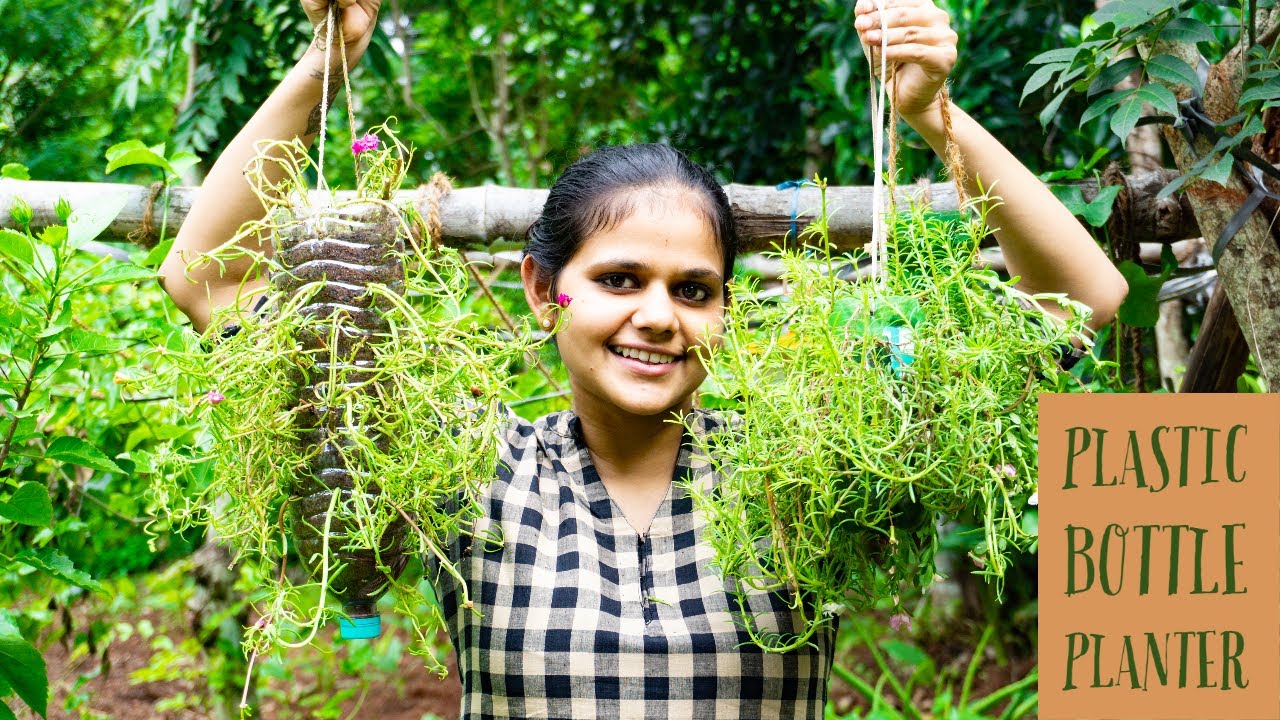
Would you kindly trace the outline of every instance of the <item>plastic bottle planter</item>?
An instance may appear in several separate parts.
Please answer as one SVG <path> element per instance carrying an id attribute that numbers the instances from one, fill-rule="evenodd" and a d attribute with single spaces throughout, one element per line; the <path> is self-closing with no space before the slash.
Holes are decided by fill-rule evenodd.
<path id="1" fill-rule="evenodd" d="M 878 361 L 886 364 L 899 378 L 915 360 L 915 349 L 913 325 L 920 317 L 919 303 L 913 298 L 902 296 L 892 296 L 868 310 L 853 298 L 841 298 L 836 304 L 830 316 L 831 327 L 842 331 L 850 338 L 862 337 L 866 342 L 860 344 L 858 352 L 869 353 Z"/>
<path id="2" fill-rule="evenodd" d="M 388 585 L 388 574 L 379 568 L 379 561 L 397 575 L 407 561 L 402 549 L 405 528 L 402 520 L 390 525 L 381 536 L 378 551 L 357 545 L 351 504 L 360 488 L 371 503 L 380 492 L 373 469 L 356 467 L 355 434 L 386 450 L 386 439 L 375 426 L 349 427 L 346 423 L 366 404 L 379 404 L 382 392 L 375 378 L 377 342 L 387 328 L 381 312 L 386 301 L 368 290 L 375 283 L 402 295 L 405 271 L 399 258 L 403 248 L 397 216 L 381 204 L 356 204 L 335 208 L 299 208 L 278 235 L 277 268 L 271 282 L 287 295 L 309 293 L 300 315 L 310 320 L 297 337 L 301 353 L 296 381 L 298 402 L 295 419 L 309 464 L 299 473 L 292 488 L 293 528 L 297 551 L 314 577 L 320 577 L 326 559 L 329 567 L 329 591 L 343 602 L 346 617 L 340 621 L 340 636 L 345 639 L 376 638 L 380 633 L 380 617 L 374 605 Z M 324 558 L 324 529 L 329 521 L 328 558 Z M 326 518 L 332 504 L 334 518 Z"/>

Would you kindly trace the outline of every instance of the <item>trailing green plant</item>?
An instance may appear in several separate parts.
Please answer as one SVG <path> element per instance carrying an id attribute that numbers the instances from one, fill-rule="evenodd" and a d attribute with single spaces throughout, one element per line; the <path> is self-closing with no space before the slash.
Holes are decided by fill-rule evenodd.
<path id="1" fill-rule="evenodd" d="M 873 684 L 839 662 L 833 664 L 833 674 L 848 685 L 870 705 L 865 714 L 855 711 L 839 717 L 843 720 L 920 720 L 925 717 L 942 718 L 949 720 L 982 720 L 986 718 L 1016 720 L 1036 711 L 1038 704 L 1037 682 L 1038 670 L 1034 668 L 1023 677 L 981 696 L 973 694 L 974 680 L 996 629 L 988 624 L 979 638 L 961 678 L 957 678 L 916 645 L 905 639 L 879 639 L 874 637 L 865 619 L 854 620 L 854 634 L 870 654 L 879 674 Z M 913 697 L 916 689 L 933 683 L 932 707 L 926 715 L 917 707 Z"/>
<path id="2" fill-rule="evenodd" d="M 706 436 L 700 446 L 725 478 L 710 494 L 694 489 L 695 500 L 710 519 L 711 539 L 722 572 L 747 588 L 784 592 L 803 621 L 793 636 L 780 636 L 759 630 L 747 615 L 742 620 L 759 646 L 781 652 L 800 646 L 843 609 L 858 609 L 898 594 L 900 582 L 928 582 L 938 542 L 936 518 L 974 510 L 985 535 L 974 551 L 984 566 L 977 572 L 1000 584 L 1009 553 L 1032 542 L 1020 518 L 1036 488 L 1037 392 L 1057 389 L 1062 372 L 1057 362 L 1071 338 L 1087 336 L 1088 308 L 1059 294 L 1027 295 L 974 262 L 991 203 L 983 198 L 968 204 L 972 214 L 937 215 L 916 204 L 894 217 L 883 276 L 848 282 L 834 271 L 848 259 L 835 256 L 828 241 L 824 182 L 818 181 L 824 195 L 820 218 L 802 234 L 808 251 L 781 251 L 788 299 L 775 303 L 753 297 L 751 285 L 734 284 L 723 344 L 704 358 L 723 403 L 739 413 L 730 431 Z M 1047 318 L 1042 305 L 1062 307 L 1065 319 Z"/>
<path id="3" fill-rule="evenodd" d="M 65 200 L 56 203 L 56 222 L 37 228 L 31 207 L 21 199 L 3 210 L 14 226 L 0 231 L 0 456 L 0 717 L 12 717 L 8 698 L 13 695 L 43 717 L 48 703 L 48 680 L 39 647 L 42 632 L 61 615 L 69 633 L 72 622 L 65 608 L 84 592 L 105 592 L 102 581 L 113 574 L 144 568 L 165 555 L 190 551 L 187 539 L 161 533 L 150 549 L 139 531 L 147 519 L 143 488 L 130 455 L 186 431 L 166 425 L 155 406 L 123 402 L 112 381 L 118 368 L 137 361 L 137 346 L 164 341 L 170 326 L 161 292 L 150 280 L 155 273 L 144 267 L 94 254 L 92 243 L 121 210 L 124 196 L 106 194 L 95 203 L 73 208 Z M 15 163 L 6 165 L 5 176 L 26 176 L 25 168 Z"/>
<path id="4" fill-rule="evenodd" d="M 452 572 L 440 549 L 451 535 L 470 533 L 471 520 L 480 513 L 476 490 L 493 476 L 500 434 L 508 419 L 499 401 L 507 380 L 507 367 L 534 346 L 529 333 L 518 339 L 481 328 L 463 308 L 468 274 L 461 253 L 432 243 L 414 209 L 391 202 L 412 152 L 384 125 L 375 131 L 384 139 L 374 150 L 367 135 L 358 149 L 357 193 L 346 201 L 327 191 L 307 192 L 306 171 L 314 167 L 300 141 L 263 144 L 248 173 L 270 211 L 266 219 L 248 225 L 234 239 L 194 263 L 250 262 L 247 278 L 270 276 L 262 312 L 250 312 L 250 293 L 216 315 L 202 338 L 190 337 L 183 351 L 157 349 L 154 374 L 145 382 L 175 388 L 175 405 L 202 434 L 196 443 L 174 446 L 154 458 L 154 493 L 173 524 L 205 524 L 234 547 L 236 560 L 252 562 L 265 582 L 253 601 L 262 620 L 247 631 L 244 646 L 252 658 L 274 649 L 311 643 L 326 619 L 345 615 L 328 601 L 370 566 L 381 575 L 376 593 L 393 586 L 397 611 L 411 620 L 419 641 L 410 649 L 444 670 L 433 655 L 435 630 L 443 625 L 436 605 L 424 601 L 416 586 L 398 580 L 394 554 L 432 555 Z M 376 248 L 385 265 L 359 267 L 376 275 L 393 266 L 401 269 L 353 290 L 334 279 L 351 268 L 336 262 L 315 278 L 302 271 L 299 237 L 353 249 L 358 239 Z M 271 238 L 283 248 L 269 257 L 239 246 L 241 238 L 255 235 Z M 292 548 L 314 576 L 296 583 L 285 569 Z M 305 231 L 342 226 L 365 234 L 340 241 Z M 337 485 L 325 480 L 335 468 L 343 480 Z M 319 497 L 324 501 L 318 512 L 303 510 Z M 367 235 L 368 223 L 391 236 Z M 282 179 L 266 183 L 270 165 Z M 240 327 L 234 335 L 223 332 L 230 323 Z M 293 513 L 296 537 L 285 520 Z"/>

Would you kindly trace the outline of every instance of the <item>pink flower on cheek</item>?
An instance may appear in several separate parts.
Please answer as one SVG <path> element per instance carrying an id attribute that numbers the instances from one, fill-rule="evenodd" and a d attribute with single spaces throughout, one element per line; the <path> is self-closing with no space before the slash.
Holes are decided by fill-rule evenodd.
<path id="1" fill-rule="evenodd" d="M 567 308 L 570 304 L 572 302 L 572 298 L 566 294 L 561 293 L 556 296 L 556 304 L 563 308 Z"/>
<path id="2" fill-rule="evenodd" d="M 379 147 L 379 141 L 376 135 L 367 132 L 364 136 L 354 141 L 351 146 L 353 154 L 358 156 L 362 153 L 375 150 Z"/>
<path id="3" fill-rule="evenodd" d="M 216 406 L 225 400 L 225 396 L 216 390 L 209 390 L 204 397 L 205 401 L 212 406 Z"/>

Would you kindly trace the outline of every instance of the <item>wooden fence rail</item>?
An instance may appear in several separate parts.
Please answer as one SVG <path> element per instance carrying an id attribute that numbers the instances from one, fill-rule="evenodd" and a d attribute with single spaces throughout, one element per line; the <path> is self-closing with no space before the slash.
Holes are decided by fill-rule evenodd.
<path id="1" fill-rule="evenodd" d="M 483 186 L 452 190 L 440 203 L 444 244 L 457 247 L 509 247 L 520 243 L 545 201 L 547 190 Z M 36 227 L 56 223 L 55 203 L 63 197 L 74 207 L 82 206 L 108 193 L 126 193 L 127 203 L 106 234 L 105 240 L 124 240 L 132 235 L 143 245 L 155 243 L 156 237 L 136 237 L 146 215 L 150 213 L 152 227 L 159 229 L 164 218 L 164 198 L 151 187 L 106 183 L 27 181 L 0 178 L 0 224 L 12 228 L 8 210 L 16 198 L 21 198 L 32 207 Z M 737 215 L 744 251 L 767 249 L 782 239 L 792 225 L 792 205 L 798 209 L 800 228 L 816 215 L 820 202 L 818 189 L 806 186 L 797 193 L 768 186 L 732 184 L 724 186 Z M 1140 242 L 1170 243 L 1200 236 L 1194 215 L 1181 196 L 1156 201 L 1156 193 L 1176 176 L 1165 170 L 1126 176 L 1131 207 L 1135 208 L 1134 239 Z M 871 231 L 871 187 L 828 187 L 828 205 L 833 212 L 830 222 L 832 242 L 840 249 L 854 248 L 869 240 Z M 199 188 L 175 187 L 169 191 L 167 229 L 172 236 L 184 220 Z M 955 210 L 956 204 L 955 188 L 949 183 L 934 183 L 926 188 L 935 210 Z M 398 201 L 416 202 L 425 213 L 426 196 L 411 189 L 397 194 Z M 924 185 L 900 186 L 898 195 L 904 200 L 921 195 Z M 1080 183 L 1083 197 L 1090 201 L 1098 190 L 1095 182 Z"/>

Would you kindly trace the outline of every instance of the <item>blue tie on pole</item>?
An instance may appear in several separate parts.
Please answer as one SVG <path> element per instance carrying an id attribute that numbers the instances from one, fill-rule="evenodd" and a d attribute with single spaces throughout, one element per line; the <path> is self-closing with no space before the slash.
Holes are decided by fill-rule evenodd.
<path id="1" fill-rule="evenodd" d="M 814 184 L 810 181 L 805 179 L 785 181 L 777 185 L 776 189 L 780 191 L 788 189 L 792 190 L 790 233 L 790 237 L 794 240 L 798 241 L 798 199 L 800 188 Z"/>

